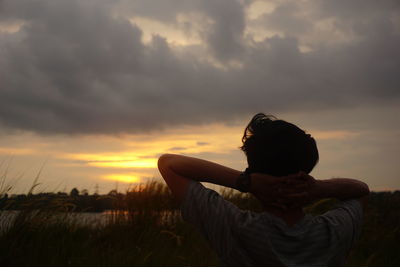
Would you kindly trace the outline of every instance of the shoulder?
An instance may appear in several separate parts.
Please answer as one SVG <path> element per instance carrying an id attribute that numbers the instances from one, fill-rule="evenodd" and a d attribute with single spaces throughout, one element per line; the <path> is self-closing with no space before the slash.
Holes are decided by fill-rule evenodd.
<path id="1" fill-rule="evenodd" d="M 326 216 L 341 218 L 349 218 L 349 219 L 358 221 L 362 219 L 363 213 L 363 207 L 361 201 L 358 199 L 349 199 L 351 200 L 342 201 L 338 201 L 332 209 L 324 214 Z"/>
<path id="2" fill-rule="evenodd" d="M 231 252 L 235 243 L 235 238 L 233 233 L 242 225 L 243 220 L 248 212 L 242 210 L 232 203 L 226 200 L 214 190 L 204 187 L 201 183 L 194 181 L 190 181 L 188 187 L 181 205 L 181 214 L 183 219 L 197 228 L 209 242 L 210 246 L 215 250 L 220 257 L 227 255 Z"/>
<path id="3" fill-rule="evenodd" d="M 184 219 L 190 221 L 194 217 L 198 218 L 200 216 L 206 217 L 203 219 L 215 219 L 214 217 L 218 215 L 225 215 L 234 218 L 236 214 L 240 214 L 242 210 L 232 203 L 224 199 L 219 193 L 214 190 L 205 187 L 199 182 L 194 181 L 190 181 L 188 185 L 181 205 L 181 209 L 182 215 Z"/>
<path id="4" fill-rule="evenodd" d="M 352 200 L 340 201 L 330 210 L 322 215 L 315 217 L 319 220 L 324 222 L 329 225 L 329 229 L 333 230 L 332 232 L 338 239 L 346 242 L 350 247 L 357 238 L 358 238 L 361 232 L 362 223 L 363 219 L 363 208 L 361 202 L 357 199 L 350 199 Z"/>

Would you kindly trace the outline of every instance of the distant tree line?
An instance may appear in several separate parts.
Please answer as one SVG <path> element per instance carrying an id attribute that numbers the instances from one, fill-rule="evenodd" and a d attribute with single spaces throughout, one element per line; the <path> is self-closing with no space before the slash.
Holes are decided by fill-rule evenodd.
<path id="1" fill-rule="evenodd" d="M 0 209 L 5 210 L 19 210 L 36 208 L 39 209 L 57 209 L 61 211 L 75 211 L 80 212 L 84 211 L 91 212 L 101 212 L 105 210 L 114 209 L 116 200 L 122 197 L 123 194 L 117 193 L 114 189 L 107 194 L 100 195 L 96 193 L 89 195 L 88 190 L 83 190 L 80 192 L 77 188 L 73 188 L 69 194 L 62 192 L 55 193 L 51 192 L 32 194 L 16 194 L 12 195 L 4 194 L 0 197 Z"/>
<path id="2" fill-rule="evenodd" d="M 4 194 L 0 195 L 0 210 L 46 209 L 73 212 L 102 212 L 106 210 L 126 210 L 130 211 L 151 210 L 170 210 L 179 208 L 168 189 L 165 185 L 157 183 L 151 183 L 141 188 L 142 187 L 138 187 L 133 190 L 123 193 L 112 190 L 106 194 L 101 194 L 95 193 L 90 195 L 86 189 L 80 191 L 76 188 L 72 189 L 69 194 L 64 192 L 53 193 L 23 194 L 16 194 L 12 195 Z M 400 210 L 400 191 L 392 192 L 371 192 L 369 199 L 371 204 L 376 208 L 387 210 L 387 206 L 391 206 L 391 210 Z M 262 210 L 255 199 L 249 195 L 245 195 L 231 191 L 227 192 L 223 192 L 224 197 L 244 209 L 252 209 L 258 211 Z M 395 207 L 392 204 L 396 202 Z"/>

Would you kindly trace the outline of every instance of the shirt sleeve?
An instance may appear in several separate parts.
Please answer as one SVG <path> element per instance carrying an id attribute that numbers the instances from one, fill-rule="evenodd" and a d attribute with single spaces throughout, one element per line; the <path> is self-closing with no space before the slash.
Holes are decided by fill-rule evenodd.
<path id="1" fill-rule="evenodd" d="M 356 199 L 345 201 L 341 201 L 331 210 L 325 213 L 323 216 L 329 219 L 334 226 L 337 227 L 338 231 L 339 238 L 346 241 L 349 249 L 357 238 L 360 236 L 362 223 L 363 214 L 363 210 L 360 201 Z"/>
<path id="2" fill-rule="evenodd" d="M 208 241 L 210 245 L 217 253 L 220 257 L 227 255 L 232 248 L 232 244 L 233 240 L 232 231 L 243 211 L 236 206 L 228 201 L 224 200 L 223 197 L 213 190 L 205 188 L 201 183 L 192 180 L 189 185 L 183 202 L 181 208 L 181 213 L 184 220 L 196 226 Z"/>

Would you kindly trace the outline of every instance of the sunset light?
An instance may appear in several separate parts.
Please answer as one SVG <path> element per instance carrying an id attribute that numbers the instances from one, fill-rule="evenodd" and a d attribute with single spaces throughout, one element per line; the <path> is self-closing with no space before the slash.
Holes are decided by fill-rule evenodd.
<path id="1" fill-rule="evenodd" d="M 110 180 L 126 183 L 138 183 L 141 181 L 139 177 L 134 175 L 128 175 L 114 174 L 110 174 L 112 175 L 108 175 L 104 176 L 105 179 Z"/>
<path id="2" fill-rule="evenodd" d="M 138 156 L 134 154 L 124 153 L 114 155 L 90 154 L 81 154 L 71 155 L 70 158 L 91 166 L 106 168 L 155 168 L 157 165 L 157 158 L 147 158 L 143 159 Z"/>

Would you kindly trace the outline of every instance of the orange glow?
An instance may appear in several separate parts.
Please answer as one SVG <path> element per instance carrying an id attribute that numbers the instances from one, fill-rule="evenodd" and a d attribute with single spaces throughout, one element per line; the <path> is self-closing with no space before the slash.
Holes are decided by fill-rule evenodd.
<path id="1" fill-rule="evenodd" d="M 195 156 L 201 153 L 215 153 L 220 155 L 215 160 L 222 164 L 229 164 L 224 155 L 228 156 L 233 150 L 237 150 L 241 143 L 242 126 L 227 126 L 220 124 L 207 125 L 177 128 L 172 130 L 167 130 L 161 133 L 154 134 L 126 135 L 115 138 L 111 137 L 96 136 L 92 138 L 86 137 L 82 143 L 77 143 L 75 152 L 62 154 L 58 157 L 67 161 L 69 165 L 90 167 L 99 169 L 96 173 L 100 172 L 102 179 L 116 181 L 128 184 L 133 183 L 140 183 L 150 178 L 160 177 L 157 168 L 157 160 L 160 155 L 166 153 L 175 153 Z M 94 145 L 100 143 L 107 144 L 107 146 L 101 147 Z M 93 179 L 97 179 L 98 174 L 94 175 L 89 174 Z M 84 153 L 82 148 L 87 148 Z"/>
<path id="2" fill-rule="evenodd" d="M 197 127 L 185 127 L 173 132 L 166 132 L 162 135 L 144 135 L 126 136 L 125 138 L 116 140 L 125 150 L 115 152 L 82 154 L 84 153 L 72 154 L 64 154 L 63 158 L 78 161 L 89 166 L 103 168 L 144 168 L 153 169 L 157 168 L 157 160 L 160 155 L 164 153 L 181 153 L 185 154 L 212 153 L 216 153 L 227 154 L 240 146 L 241 130 L 231 127 L 220 125 L 209 125 Z"/>
<path id="3" fill-rule="evenodd" d="M 133 153 L 118 153 L 119 155 L 95 154 L 74 154 L 67 156 L 68 158 L 85 162 L 87 165 L 96 167 L 111 168 L 156 168 L 157 164 L 157 158 L 147 158 L 143 159 Z"/>
<path id="4" fill-rule="evenodd" d="M 156 160 L 151 160 L 153 161 L 137 161 L 117 162 L 97 162 L 87 163 L 91 166 L 102 167 L 108 168 L 106 167 L 113 168 L 154 168 L 158 165 L 156 165 Z"/>
<path id="5" fill-rule="evenodd" d="M 157 160 L 160 155 L 164 153 L 180 153 L 188 155 L 195 155 L 201 153 L 209 153 L 228 154 L 237 149 L 241 144 L 242 126 L 225 126 L 220 124 L 191 127 L 184 127 L 170 131 L 166 131 L 162 134 L 152 135 L 130 135 L 120 139 L 112 140 L 124 150 L 121 151 L 97 153 L 96 152 L 88 153 L 67 154 L 63 157 L 88 166 L 106 169 L 130 169 L 134 171 L 138 177 L 153 177 L 157 167 Z M 353 137 L 359 135 L 359 133 L 348 131 L 309 131 L 318 140 L 344 139 Z M 112 180 L 127 181 L 132 181 L 132 176 L 127 175 L 123 176 L 113 176 Z M 145 173 L 137 174 L 139 170 L 148 169 Z"/>
<path id="6" fill-rule="evenodd" d="M 108 180 L 112 180 L 120 182 L 129 183 L 138 183 L 141 181 L 139 177 L 135 175 L 123 174 L 109 174 L 111 175 L 107 175 L 103 176 L 104 178 Z"/>
<path id="7" fill-rule="evenodd" d="M 208 152 L 217 153 L 228 153 L 233 149 L 235 149 L 241 145 L 241 135 L 243 131 L 242 126 L 239 127 L 227 126 L 219 124 L 213 124 L 194 127 L 184 127 L 166 132 L 162 135 L 142 136 L 135 136 L 134 141 L 127 142 L 127 146 L 138 152 L 142 152 L 142 155 L 159 155 L 162 153 L 179 153 L 192 154 Z"/>
<path id="8" fill-rule="evenodd" d="M 88 165 L 91 166 L 107 168 L 156 168 L 157 164 L 157 159 L 149 159 L 147 160 L 136 160 L 106 161 L 101 161 L 88 162 Z"/>

